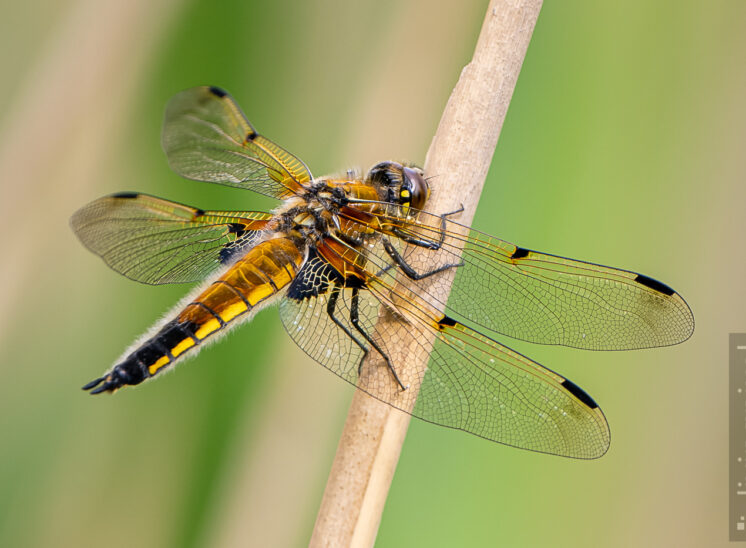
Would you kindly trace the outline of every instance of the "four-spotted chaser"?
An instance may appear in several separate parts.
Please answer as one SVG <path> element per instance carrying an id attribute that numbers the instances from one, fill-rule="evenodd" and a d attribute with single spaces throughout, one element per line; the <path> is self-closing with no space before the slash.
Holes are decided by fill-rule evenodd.
<path id="1" fill-rule="evenodd" d="M 290 337 L 311 357 L 361 390 L 416 417 L 519 448 L 578 458 L 596 458 L 606 453 L 610 440 L 607 420 L 593 399 L 573 382 L 506 347 L 480 331 L 532 342 L 596 350 L 638 349 L 678 344 L 691 336 L 695 324 L 689 306 L 672 288 L 645 275 L 528 250 L 471 229 L 456 222 L 459 211 L 436 215 L 423 211 L 429 196 L 429 184 L 420 168 L 389 161 L 374 166 L 365 176 L 351 171 L 344 176 L 315 178 L 302 161 L 255 131 L 233 99 L 218 87 L 199 87 L 176 94 L 167 107 L 161 140 L 172 169 L 187 178 L 251 190 L 283 201 L 274 213 L 205 210 L 138 193 L 120 193 L 98 199 L 74 213 L 71 223 L 80 240 L 117 272 L 147 285 L 206 281 L 123 355 L 105 375 L 82 387 L 96 394 L 138 384 L 155 376 L 278 299 L 281 319 Z M 408 359 L 393 359 L 401 347 L 409 349 Z M 455 277 L 450 296 L 443 286 Z M 380 321 L 386 315 L 395 322 Z"/>

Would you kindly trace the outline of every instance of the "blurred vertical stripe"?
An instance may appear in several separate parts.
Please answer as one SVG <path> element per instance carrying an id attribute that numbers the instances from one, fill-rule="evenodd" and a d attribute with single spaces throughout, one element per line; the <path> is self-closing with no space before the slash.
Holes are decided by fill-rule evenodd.
<path id="1" fill-rule="evenodd" d="M 132 106 L 133 96 L 141 84 L 142 76 L 178 5 L 178 0 L 115 2 L 104 3 L 93 0 L 71 2 L 52 36 L 38 37 L 45 44 L 29 62 L 22 83 L 16 85 L 17 92 L 6 107 L 0 132 L 0 176 L 3 198 L 0 202 L 0 214 L 7 224 L 15 227 L 13 238 L 3 238 L 0 249 L 4 259 L 0 264 L 0 309 L 11 310 L 17 303 L 16 298 L 24 294 L 24 281 L 41 260 L 40 243 L 50 249 L 60 244 L 49 236 L 50 226 L 63 227 L 71 210 L 79 205 L 85 189 L 91 189 L 99 177 L 116 137 Z M 6 333 L 4 322 L 8 319 L 4 314 L 0 319 L 0 333 Z M 42 211 L 46 222 L 38 222 Z"/>

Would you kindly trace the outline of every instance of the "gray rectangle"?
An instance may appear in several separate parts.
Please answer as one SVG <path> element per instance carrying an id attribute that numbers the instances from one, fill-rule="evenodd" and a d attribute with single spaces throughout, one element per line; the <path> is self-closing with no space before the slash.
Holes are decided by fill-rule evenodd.
<path id="1" fill-rule="evenodd" d="M 729 379 L 729 419 L 730 425 L 729 448 L 729 505 L 730 513 L 729 526 L 730 530 L 729 535 L 730 541 L 746 541 L 746 333 L 731 333 L 729 340 L 729 354 L 730 358 Z"/>

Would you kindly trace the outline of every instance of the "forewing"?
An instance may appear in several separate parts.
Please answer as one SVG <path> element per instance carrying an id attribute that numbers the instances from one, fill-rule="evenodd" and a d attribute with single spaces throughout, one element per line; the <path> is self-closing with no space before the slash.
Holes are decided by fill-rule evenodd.
<path id="1" fill-rule="evenodd" d="M 72 228 L 85 246 L 100 257 L 114 270 L 133 280 L 149 284 L 181 283 L 199 281 L 232 258 L 240 250 L 253 245 L 272 216 L 261 212 L 238 212 L 206 211 L 143 194 L 123 193 L 98 199 L 78 210 L 71 219 Z"/>
<path id="2" fill-rule="evenodd" d="M 197 87 L 180 92 L 174 96 L 167 105 L 162 136 L 162 143 L 172 170 L 187 178 L 217 183 L 239 188 L 249 189 L 268 196 L 281 199 L 300 193 L 312 177 L 304 163 L 284 149 L 256 132 L 232 97 L 223 90 L 215 87 Z"/>
<path id="3" fill-rule="evenodd" d="M 461 264 L 454 269 L 455 280 L 449 297 L 445 277 L 429 279 L 425 283 L 408 280 L 401 281 L 413 291 L 418 291 L 456 317 L 479 325 L 493 332 L 530 342 L 596 350 L 622 350 L 665 346 L 679 343 L 690 337 L 695 326 L 692 312 L 682 297 L 667 285 L 637 273 L 524 249 L 451 221 L 420 212 L 419 221 L 407 221 L 391 216 L 380 219 L 385 231 L 396 230 L 398 234 L 437 244 L 444 236 L 439 250 L 409 247 L 404 260 L 418 272 L 426 272 L 441 264 Z M 376 258 L 379 264 L 392 263 L 389 257 Z"/>
<path id="4" fill-rule="evenodd" d="M 484 438 L 519 448 L 577 458 L 597 458 L 605 453 L 609 445 L 609 429 L 602 412 L 588 395 L 572 383 L 523 356 L 472 330 L 435 312 L 414 296 L 394 292 L 389 271 L 371 279 L 372 291 L 361 289 L 356 307 L 352 288 L 341 289 L 333 312 L 340 326 L 329 317 L 329 302 L 333 292 L 333 278 L 319 259 L 313 259 L 312 268 L 302 270 L 280 306 L 282 322 L 291 337 L 307 354 L 339 376 L 377 399 L 429 422 L 466 431 Z M 389 357 L 400 355 L 402 347 L 408 349 L 407 360 L 393 361 L 392 365 L 407 389 L 402 390 L 385 362 L 377 352 L 358 370 L 365 352 L 351 335 L 370 348 L 351 321 L 353 309 L 357 309 L 359 325 Z"/>

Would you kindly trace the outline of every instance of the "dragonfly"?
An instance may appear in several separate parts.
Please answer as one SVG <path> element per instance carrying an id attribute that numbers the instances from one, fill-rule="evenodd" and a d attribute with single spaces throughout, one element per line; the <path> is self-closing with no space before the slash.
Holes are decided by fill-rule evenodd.
<path id="1" fill-rule="evenodd" d="M 160 375 L 270 304 L 279 303 L 279 316 L 288 334 L 307 355 L 367 394 L 416 417 L 514 447 L 573 458 L 592 459 L 604 455 L 611 442 L 606 418 L 594 399 L 572 381 L 498 342 L 498 337 L 591 350 L 627 350 L 675 345 L 692 336 L 694 317 L 686 301 L 669 286 L 643 274 L 547 254 L 511 244 L 458 223 L 459 210 L 440 214 L 425 211 L 431 188 L 424 171 L 413 165 L 384 160 L 364 174 L 352 170 L 341 176 L 315 177 L 300 159 L 256 131 L 229 93 L 217 87 L 199 87 L 180 92 L 167 104 L 161 142 L 172 170 L 186 178 L 250 190 L 282 201 L 274 212 L 205 210 L 141 193 L 125 192 L 102 197 L 75 212 L 70 225 L 83 244 L 117 272 L 133 280 L 151 284 L 202 283 L 128 349 L 105 374 L 82 387 L 92 394 L 110 393 Z"/>

